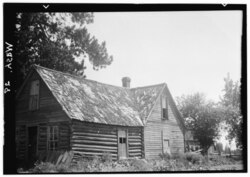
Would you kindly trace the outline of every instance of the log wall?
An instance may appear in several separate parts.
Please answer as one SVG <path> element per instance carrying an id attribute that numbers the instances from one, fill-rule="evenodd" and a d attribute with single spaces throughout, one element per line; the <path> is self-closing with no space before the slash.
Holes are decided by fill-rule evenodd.
<path id="1" fill-rule="evenodd" d="M 144 129 L 145 153 L 145 158 L 149 159 L 158 158 L 160 153 L 161 155 L 163 152 L 163 139 L 168 139 L 170 144 L 170 149 L 171 153 L 185 152 L 184 151 L 184 137 L 179 124 L 178 123 L 176 115 L 173 113 L 173 109 L 171 105 L 168 100 L 168 120 L 166 120 L 162 119 L 161 104 L 161 99 L 158 99 L 154 108 L 150 116 L 147 121 L 147 123 Z M 167 92 L 163 92 L 164 95 Z"/>
<path id="2" fill-rule="evenodd" d="M 71 148 L 75 154 L 75 158 L 82 156 L 86 157 L 95 156 L 100 156 L 106 153 L 110 153 L 113 159 L 118 159 L 118 129 L 122 129 L 127 130 L 127 138 L 128 142 L 127 147 L 128 157 L 142 157 L 142 127 L 135 128 L 114 126 L 101 124 L 90 123 L 73 120 L 72 124 Z"/>
<path id="3" fill-rule="evenodd" d="M 129 128 L 128 131 L 128 149 L 129 157 L 136 157 L 141 158 L 143 155 L 143 142 L 142 129 L 140 128 Z"/>

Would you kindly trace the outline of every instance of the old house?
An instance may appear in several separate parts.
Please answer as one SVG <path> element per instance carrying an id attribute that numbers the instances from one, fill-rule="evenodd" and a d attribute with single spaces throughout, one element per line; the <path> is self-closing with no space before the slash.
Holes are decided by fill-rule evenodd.
<path id="1" fill-rule="evenodd" d="M 105 152 L 110 153 L 114 159 L 129 158 L 135 157 L 142 158 L 157 158 L 162 152 L 176 153 L 184 151 L 184 126 L 183 121 L 166 84 L 161 84 L 136 88 L 130 88 L 130 79 L 126 77 L 123 80 L 123 87 L 109 85 L 86 79 L 35 65 L 28 75 L 22 86 L 19 90 L 16 97 L 16 150 L 17 158 L 29 160 L 35 159 L 40 152 L 47 153 L 53 151 L 73 151 L 75 158 L 79 155 L 86 156 L 97 155 L 101 155 Z"/>

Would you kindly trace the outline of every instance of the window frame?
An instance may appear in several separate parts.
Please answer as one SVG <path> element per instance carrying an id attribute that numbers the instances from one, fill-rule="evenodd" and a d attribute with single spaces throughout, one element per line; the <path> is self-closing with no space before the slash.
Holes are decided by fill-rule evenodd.
<path id="1" fill-rule="evenodd" d="M 163 95 L 162 94 L 161 101 L 161 116 L 163 120 L 169 120 L 168 107 L 168 100 L 167 96 Z M 164 103 L 163 101 L 164 99 L 165 101 Z M 165 103 L 165 107 L 163 104 Z"/>
<path id="2" fill-rule="evenodd" d="M 127 138 L 125 137 L 119 137 L 119 143 L 122 144 L 126 144 L 127 140 Z"/>
<path id="3" fill-rule="evenodd" d="M 47 150 L 52 151 L 57 151 L 59 148 L 59 126 L 55 125 L 51 125 L 53 126 L 48 126 L 47 129 Z M 52 147 L 51 145 L 52 142 Z M 56 136 L 56 140 L 55 138 Z"/>
<path id="4" fill-rule="evenodd" d="M 40 99 L 40 80 L 38 79 L 31 81 L 29 93 L 29 103 L 28 107 L 29 111 L 34 111 L 39 109 Z M 32 89 L 33 90 L 35 89 L 33 88 L 37 88 L 37 91 L 33 91 L 33 92 L 38 92 L 36 93 L 32 93 Z M 38 87 L 33 86 L 35 85 L 35 81 L 36 83 L 37 81 Z"/>

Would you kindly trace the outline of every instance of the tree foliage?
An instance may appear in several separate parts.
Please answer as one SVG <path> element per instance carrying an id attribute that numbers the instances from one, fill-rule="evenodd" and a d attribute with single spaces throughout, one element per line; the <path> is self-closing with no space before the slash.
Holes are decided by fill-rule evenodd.
<path id="1" fill-rule="evenodd" d="M 227 137 L 230 141 L 234 139 L 236 140 L 236 143 L 237 147 L 241 148 L 242 146 L 242 132 L 243 118 L 241 114 L 241 110 L 240 108 L 241 104 L 240 101 L 240 89 L 239 82 L 237 81 L 235 82 L 230 78 L 229 73 L 226 78 L 224 78 L 225 83 L 223 91 L 224 93 L 221 99 L 220 103 L 224 110 L 224 119 L 226 122 L 228 126 L 228 133 L 229 133 Z"/>
<path id="2" fill-rule="evenodd" d="M 78 75 L 85 77 L 84 72 L 86 68 L 83 63 L 87 58 L 93 66 L 93 69 L 97 70 L 111 64 L 113 60 L 112 56 L 108 55 L 105 42 L 99 43 L 95 37 L 90 35 L 86 27 L 86 25 L 93 22 L 93 13 L 17 13 L 16 17 L 17 21 L 15 34 L 16 38 L 16 45 L 15 56 L 17 60 L 16 66 L 17 70 L 17 85 L 20 85 L 30 68 L 32 64 L 35 64 L 65 72 Z M 74 59 L 77 59 L 82 62 L 78 62 Z"/>
<path id="3" fill-rule="evenodd" d="M 206 101 L 204 94 L 198 93 L 196 93 L 196 94 L 184 96 L 177 98 L 177 103 L 178 107 L 184 118 L 185 126 L 186 124 L 187 129 L 191 130 L 193 133 L 194 138 L 198 140 L 203 150 L 203 153 L 206 154 L 210 146 L 214 144 L 215 139 L 218 137 L 219 133 L 218 128 L 220 120 L 220 111 L 213 102 L 210 102 Z"/>

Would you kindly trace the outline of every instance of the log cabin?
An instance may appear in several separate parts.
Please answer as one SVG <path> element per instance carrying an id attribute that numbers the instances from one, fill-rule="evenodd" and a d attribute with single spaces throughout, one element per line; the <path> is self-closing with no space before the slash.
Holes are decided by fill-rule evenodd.
<path id="1" fill-rule="evenodd" d="M 185 129 L 182 117 L 179 112 L 167 86 L 165 83 L 143 87 L 134 88 L 130 88 L 130 80 L 127 76 L 122 79 L 122 87 L 105 84 L 43 67 L 34 65 L 16 95 L 16 155 L 18 159 L 23 160 L 31 161 L 38 157 L 39 152 L 46 153 L 53 151 L 69 151 L 73 152 L 75 158 L 78 156 L 86 156 L 101 155 L 104 153 L 110 153 L 113 159 L 136 158 L 144 158 L 149 159 L 158 158 L 160 154 L 167 152 L 174 153 L 184 152 L 184 133 Z"/>

